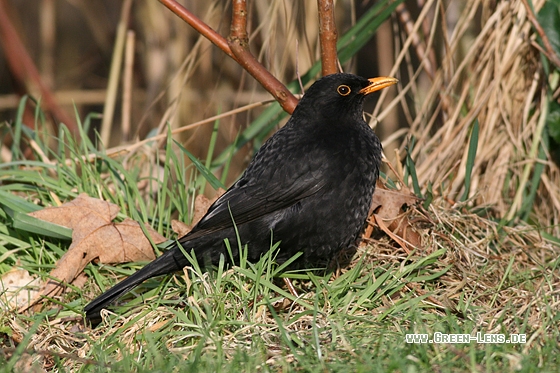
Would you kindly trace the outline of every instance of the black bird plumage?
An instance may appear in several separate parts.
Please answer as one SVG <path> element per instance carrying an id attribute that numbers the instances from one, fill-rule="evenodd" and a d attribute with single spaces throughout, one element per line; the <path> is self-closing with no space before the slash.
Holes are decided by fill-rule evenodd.
<path id="1" fill-rule="evenodd" d="M 219 264 L 220 255 L 229 258 L 224 241 L 228 238 L 234 258 L 238 257 L 237 237 L 233 221 L 238 231 L 241 242 L 248 245 L 248 261 L 256 261 L 271 248 L 271 241 L 281 241 L 276 261 L 282 263 L 297 253 L 302 252 L 295 265 L 301 268 L 314 268 L 325 265 L 341 250 L 355 244 L 364 228 L 381 162 L 381 142 L 363 119 L 363 104 L 365 95 L 396 83 L 394 78 L 367 79 L 350 74 L 341 73 L 330 75 L 316 81 L 302 98 L 286 125 L 269 138 L 256 154 L 241 177 L 212 206 L 192 231 L 178 240 L 186 252 L 193 251 L 198 260 L 211 265 Z M 189 263 L 178 246 L 174 245 L 161 256 L 95 299 L 85 307 L 86 318 L 99 321 L 100 310 L 147 279 L 181 270 Z"/>

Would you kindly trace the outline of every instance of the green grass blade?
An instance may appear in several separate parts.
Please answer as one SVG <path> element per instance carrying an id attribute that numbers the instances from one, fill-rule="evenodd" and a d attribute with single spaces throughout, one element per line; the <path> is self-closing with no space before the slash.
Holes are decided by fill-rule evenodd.
<path id="1" fill-rule="evenodd" d="M 459 201 L 466 201 L 468 197 L 470 192 L 472 172 L 473 170 L 478 146 L 479 128 L 479 123 L 477 118 L 473 124 L 470 138 L 466 164 L 464 192 Z"/>
<path id="2" fill-rule="evenodd" d="M 537 161 L 535 164 L 527 195 L 524 196 L 522 205 L 518 214 L 520 218 L 525 221 L 528 221 L 533 210 L 533 206 L 541 180 L 543 174 L 545 170 L 545 167 L 548 160 L 545 149 L 549 149 L 550 139 L 547 131 L 542 131 L 542 136 L 537 156 Z"/>
<path id="3" fill-rule="evenodd" d="M 413 188 L 415 195 L 419 197 L 419 198 L 423 198 L 419 184 L 416 170 L 415 163 L 412 158 L 411 154 L 413 149 L 415 145 L 415 140 L 413 136 L 410 140 L 409 146 L 405 147 L 406 153 L 406 157 L 405 161 L 406 171 L 410 176 L 412 180 Z M 407 179 L 405 173 L 405 181 Z"/>
<path id="4" fill-rule="evenodd" d="M 191 153 L 183 146 L 178 142 L 174 140 L 174 141 L 179 147 L 183 153 L 187 155 L 187 156 L 195 166 L 198 170 L 215 190 L 219 188 L 226 188 L 217 177 L 206 167 Z"/>
<path id="5" fill-rule="evenodd" d="M 23 117 L 28 97 L 29 96 L 25 95 L 20 100 L 16 114 L 16 119 L 13 126 L 13 141 L 11 149 L 12 156 L 12 160 L 20 159 L 22 156 L 21 147 L 20 149 L 21 143 L 21 137 L 22 129 L 25 125 L 23 122 Z"/>
<path id="6" fill-rule="evenodd" d="M 210 140 L 205 164 L 205 168 L 209 170 L 211 169 L 212 159 L 214 152 L 214 150 L 218 136 L 219 124 L 220 122 L 218 118 L 214 123 L 212 134 Z M 206 178 L 205 176 L 200 184 L 199 189 L 199 194 L 204 194 L 205 186 L 206 182 Z M 218 111 L 218 115 L 221 113 Z M 219 182 L 224 184 L 221 181 Z"/>

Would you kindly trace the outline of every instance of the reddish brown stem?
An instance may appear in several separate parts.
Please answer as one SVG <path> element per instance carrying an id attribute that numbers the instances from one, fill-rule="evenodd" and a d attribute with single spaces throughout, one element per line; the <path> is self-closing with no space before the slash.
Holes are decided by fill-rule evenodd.
<path id="1" fill-rule="evenodd" d="M 220 49 L 229 56 L 235 60 L 237 59 L 230 50 L 227 40 L 185 8 L 175 0 L 159 0 L 160 2 L 183 20 Z"/>
<path id="2" fill-rule="evenodd" d="M 291 114 L 295 108 L 298 102 L 288 89 L 262 66 L 250 51 L 248 44 L 247 21 L 247 5 L 246 0 L 234 0 L 232 6 L 232 18 L 230 34 L 228 38 L 228 42 L 230 49 L 235 56 L 238 63 L 264 87 L 279 103 L 285 111 Z"/>
<path id="3" fill-rule="evenodd" d="M 285 111 L 291 114 L 297 105 L 298 101 L 288 89 L 260 64 L 254 56 L 248 50 L 246 26 L 247 19 L 246 0 L 235 0 L 233 6 L 233 13 L 231 30 L 231 34 L 228 41 L 223 37 L 174 0 L 158 0 L 163 4 L 224 52 L 238 63 L 254 77 L 279 103 Z"/>
<path id="4" fill-rule="evenodd" d="M 52 93 L 42 80 L 39 72 L 19 36 L 8 15 L 8 7 L 5 0 L 0 0 L 0 40 L 4 49 L 4 54 L 10 69 L 16 81 L 21 83 L 29 93 L 36 91 L 40 94 L 45 105 L 46 110 L 55 118 L 55 122 L 61 122 L 65 124 L 71 132 L 77 132 L 77 128 L 75 122 L 58 105 Z M 26 124 L 31 126 L 31 123 Z"/>
<path id="5" fill-rule="evenodd" d="M 247 22 L 247 7 L 246 0 L 233 0 L 232 5 L 232 20 L 231 24 L 229 41 L 239 39 L 243 45 L 248 45 Z"/>
<path id="6" fill-rule="evenodd" d="M 230 47 L 232 51 L 237 58 L 238 63 L 266 89 L 275 98 L 285 111 L 291 114 L 294 110 L 298 103 L 298 101 L 288 89 L 262 66 L 258 61 L 242 44 L 239 40 L 232 40 L 230 43 Z"/>
<path id="7" fill-rule="evenodd" d="M 323 76 L 336 73 L 338 72 L 338 64 L 336 44 L 337 42 L 337 31 L 335 21 L 333 0 L 318 0 L 319 28 L 321 51 L 322 73 Z"/>

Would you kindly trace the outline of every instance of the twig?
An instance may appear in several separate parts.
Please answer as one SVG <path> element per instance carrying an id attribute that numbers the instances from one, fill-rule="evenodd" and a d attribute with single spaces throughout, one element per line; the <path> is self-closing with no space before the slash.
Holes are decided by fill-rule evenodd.
<path id="1" fill-rule="evenodd" d="M 227 40 L 174 0 L 158 0 L 169 9 L 238 63 L 264 87 L 279 103 L 285 111 L 291 114 L 297 105 L 298 101 L 292 93 L 265 68 L 258 61 L 248 50 L 246 32 L 246 19 L 247 15 L 246 6 L 246 0 L 238 0 L 234 1 L 234 10 L 232 18 L 232 27 L 233 35 Z"/>
<path id="2" fill-rule="evenodd" d="M 428 59 L 430 62 L 429 66 L 424 66 L 433 81 L 435 73 L 435 68 L 437 65 L 436 55 L 432 44 L 429 48 L 427 53 L 428 55 Z M 433 17 L 433 13 L 428 17 L 424 18 L 422 24 L 423 34 L 425 38 L 429 38 L 432 23 L 432 19 L 429 19 L 429 17 Z M 426 4 L 426 0 L 417 0 L 418 9 L 422 9 Z M 424 44 L 430 45 L 429 42 Z"/>
<path id="3" fill-rule="evenodd" d="M 230 34 L 228 40 L 228 45 L 233 40 L 239 40 L 241 45 L 248 49 L 248 36 L 246 28 L 247 26 L 247 7 L 246 0 L 233 0 L 232 5 L 232 20 L 230 30 Z"/>
<path id="4" fill-rule="evenodd" d="M 231 49 L 238 59 L 238 63 L 247 71 L 275 98 L 285 111 L 291 114 L 294 110 L 298 103 L 298 101 L 292 93 L 279 81 L 266 70 L 251 53 L 240 44 L 238 39 L 230 44 Z"/>
<path id="5" fill-rule="evenodd" d="M 296 46 L 296 52 L 295 65 L 296 75 L 300 88 L 301 93 L 304 94 L 305 90 L 304 87 L 299 70 L 299 44 L 296 38 L 296 43 L 295 48 Z"/>
<path id="6" fill-rule="evenodd" d="M 227 40 L 185 8 L 175 0 L 158 0 L 176 15 L 183 20 L 225 53 L 233 59 L 238 61 L 230 49 Z"/>
<path id="7" fill-rule="evenodd" d="M 54 57 L 55 53 L 56 31 L 56 3 L 52 0 L 45 1 L 41 1 L 39 13 L 40 15 L 40 38 L 41 52 L 39 60 L 40 71 L 44 84 L 54 90 L 55 82 L 55 61 Z"/>
<path id="8" fill-rule="evenodd" d="M 336 42 L 337 44 L 337 31 L 335 21 L 333 0 L 318 0 L 319 29 L 321 52 L 322 74 L 324 76 L 338 72 L 338 64 Z"/>
<path id="9" fill-rule="evenodd" d="M 279 81 L 267 70 L 258 61 L 250 52 L 248 44 L 247 21 L 247 7 L 246 0 L 234 0 L 233 3 L 232 19 L 228 44 L 238 63 L 264 87 L 279 103 L 285 111 L 291 114 L 297 105 L 298 101 L 284 85 Z"/>

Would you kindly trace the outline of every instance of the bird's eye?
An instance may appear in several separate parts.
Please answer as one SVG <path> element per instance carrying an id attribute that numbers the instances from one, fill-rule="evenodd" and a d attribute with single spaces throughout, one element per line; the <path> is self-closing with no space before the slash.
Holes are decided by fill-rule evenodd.
<path id="1" fill-rule="evenodd" d="M 337 92 L 342 96 L 347 96 L 351 91 L 350 87 L 346 85 L 340 85 L 339 87 L 338 85 Z"/>

